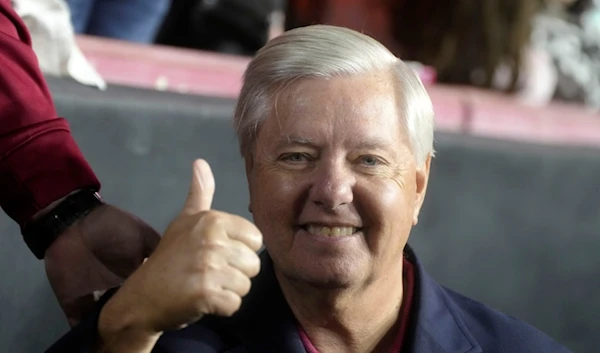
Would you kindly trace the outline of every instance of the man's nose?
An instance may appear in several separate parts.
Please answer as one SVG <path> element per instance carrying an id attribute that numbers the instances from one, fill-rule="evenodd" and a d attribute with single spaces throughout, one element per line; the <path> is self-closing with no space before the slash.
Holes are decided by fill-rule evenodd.
<path id="1" fill-rule="evenodd" d="M 344 163 L 339 162 L 323 162 L 315 169 L 314 178 L 309 195 L 311 201 L 327 210 L 333 210 L 340 206 L 352 203 L 353 199 L 353 187 L 355 183 L 355 177 L 352 172 Z"/>

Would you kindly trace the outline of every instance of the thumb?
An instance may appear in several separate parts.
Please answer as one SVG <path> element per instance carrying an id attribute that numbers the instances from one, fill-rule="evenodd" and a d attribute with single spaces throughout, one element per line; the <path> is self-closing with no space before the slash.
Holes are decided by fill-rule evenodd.
<path id="1" fill-rule="evenodd" d="M 183 209 L 183 213 L 188 214 L 195 214 L 204 211 L 210 210 L 215 190 L 215 180 L 209 165 L 204 159 L 198 159 L 193 164 L 193 173 L 188 196 Z"/>

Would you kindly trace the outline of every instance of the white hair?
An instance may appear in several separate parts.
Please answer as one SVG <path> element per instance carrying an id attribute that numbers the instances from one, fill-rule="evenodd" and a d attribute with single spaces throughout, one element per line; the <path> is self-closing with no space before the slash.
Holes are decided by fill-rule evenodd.
<path id="1" fill-rule="evenodd" d="M 388 70 L 392 73 L 399 100 L 412 151 L 417 164 L 421 166 L 429 155 L 433 155 L 434 113 L 431 101 L 421 81 L 415 72 L 380 43 L 371 37 L 346 28 L 324 25 L 314 25 L 294 29 L 286 32 L 270 41 L 257 53 L 245 71 L 243 84 L 234 115 L 234 126 L 239 140 L 241 153 L 245 156 L 252 148 L 260 125 L 271 112 L 277 93 L 294 82 L 307 78 L 330 78 L 347 75 L 355 75 L 384 70 Z"/>

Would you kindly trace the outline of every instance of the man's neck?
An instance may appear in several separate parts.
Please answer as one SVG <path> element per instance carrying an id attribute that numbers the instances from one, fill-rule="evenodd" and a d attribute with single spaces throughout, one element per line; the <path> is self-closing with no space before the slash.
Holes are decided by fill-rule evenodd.
<path id="1" fill-rule="evenodd" d="M 370 353 L 389 352 L 399 329 L 398 322 L 402 301 L 403 287 L 402 267 L 400 263 L 397 269 L 386 271 L 386 276 L 359 289 L 339 291 L 325 290 L 296 282 L 292 283 L 278 273 L 277 276 L 284 295 L 291 309 L 302 328 L 320 353 L 338 352 L 359 353 Z"/>

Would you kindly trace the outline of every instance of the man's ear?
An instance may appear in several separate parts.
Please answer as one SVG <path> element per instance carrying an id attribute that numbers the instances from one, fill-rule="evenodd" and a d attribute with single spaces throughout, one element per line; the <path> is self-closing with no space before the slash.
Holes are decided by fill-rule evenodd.
<path id="1" fill-rule="evenodd" d="M 248 211 L 252 214 L 252 178 L 254 177 L 253 170 L 254 164 L 253 157 L 252 153 L 249 152 L 245 154 L 244 158 L 245 168 L 249 192 L 250 199 L 248 207 Z"/>
<path id="2" fill-rule="evenodd" d="M 245 168 L 247 179 L 249 178 L 253 168 L 253 157 L 252 153 L 249 152 L 244 155 Z"/>
<path id="3" fill-rule="evenodd" d="M 416 195 L 414 208 L 413 221 L 413 225 L 417 225 L 420 211 L 424 201 L 427 189 L 430 172 L 430 167 L 432 158 L 432 154 L 429 154 L 424 164 L 417 168 L 416 173 Z"/>

